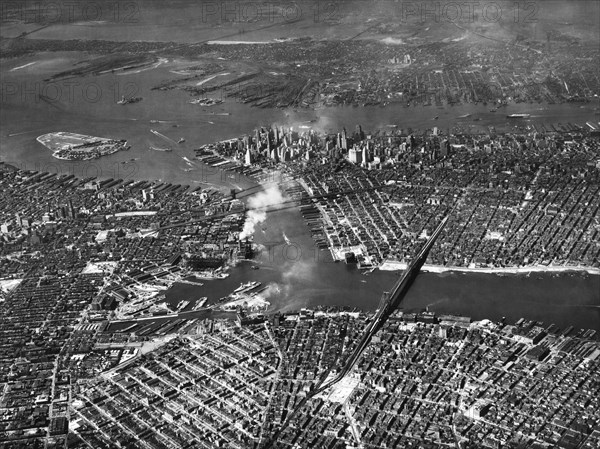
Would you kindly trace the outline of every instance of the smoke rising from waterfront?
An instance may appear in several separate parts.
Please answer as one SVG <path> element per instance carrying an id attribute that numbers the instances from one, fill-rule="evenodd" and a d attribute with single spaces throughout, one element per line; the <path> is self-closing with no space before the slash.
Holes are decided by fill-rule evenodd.
<path id="1" fill-rule="evenodd" d="M 280 296 L 282 292 L 281 286 L 274 282 L 271 282 L 263 292 L 261 292 L 261 296 L 266 300 L 267 300 L 273 296 Z"/>
<path id="2" fill-rule="evenodd" d="M 265 209 L 282 203 L 287 200 L 284 195 L 278 187 L 279 186 L 269 186 L 266 190 L 259 192 L 251 197 L 248 202 L 248 209 L 246 219 L 243 230 L 240 234 L 240 239 L 244 239 L 251 236 L 255 231 L 257 225 L 265 221 L 267 217 Z"/>

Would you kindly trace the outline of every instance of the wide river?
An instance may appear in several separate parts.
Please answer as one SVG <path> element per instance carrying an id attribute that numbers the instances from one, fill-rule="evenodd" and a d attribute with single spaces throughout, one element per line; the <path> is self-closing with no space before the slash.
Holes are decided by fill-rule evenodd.
<path id="1" fill-rule="evenodd" d="M 61 81 L 49 85 L 44 79 L 82 59 L 75 53 L 37 55 L 7 62 L 2 67 L 2 90 L 0 160 L 28 169 L 108 178 L 153 179 L 193 185 L 204 182 L 226 187 L 248 187 L 252 181 L 242 178 L 229 179 L 223 172 L 200 164 L 191 172 L 183 157 L 193 159 L 193 149 L 203 144 L 249 133 L 257 126 L 275 123 L 297 127 L 310 126 L 320 131 L 337 131 L 344 125 L 351 133 L 359 123 L 366 132 L 392 124 L 402 128 L 449 127 L 460 121 L 466 127 L 507 129 L 514 125 L 505 119 L 507 113 L 530 113 L 532 121 L 546 124 L 598 122 L 594 104 L 537 105 L 525 104 L 510 105 L 496 112 L 490 112 L 491 105 L 462 105 L 440 110 L 434 106 L 406 108 L 400 105 L 361 108 L 344 107 L 303 110 L 258 109 L 230 100 L 219 106 L 204 108 L 188 104 L 190 97 L 182 91 L 154 91 L 150 89 L 161 81 L 175 77 L 169 71 L 185 65 L 187 61 L 170 61 L 155 69 L 123 76 L 111 74 Z M 291 209 L 270 214 L 254 236 L 255 241 L 273 248 L 258 255 L 254 271 L 246 262 L 233 269 L 225 281 L 208 281 L 201 287 L 177 283 L 169 293 L 170 302 L 207 296 L 213 301 L 229 293 L 242 282 L 257 280 L 269 286 L 268 295 L 272 310 L 289 310 L 320 305 L 343 305 L 371 310 L 376 307 L 383 291 L 390 288 L 399 273 L 376 271 L 366 275 L 343 263 L 333 263 L 328 254 L 315 248 L 298 211 Z M 563 274 L 499 275 L 470 273 L 422 273 L 402 305 L 409 310 L 427 308 L 436 312 L 468 315 L 475 319 L 507 319 L 512 322 L 522 317 L 555 324 L 600 330 L 600 277 L 580 273 Z M 127 140 L 133 149 L 90 162 L 57 161 L 35 138 L 42 134 L 59 130 Z M 140 103 L 123 106 L 115 104 L 122 93 L 144 97 Z M 185 143 L 176 144 L 151 133 L 151 128 L 175 141 L 185 137 Z M 175 148 L 171 153 L 150 151 L 149 145 Z M 38 92 L 56 100 L 43 101 L 36 96 Z M 284 233 L 293 245 L 285 244 Z M 136 161 L 126 164 L 120 163 L 131 159 Z M 482 119 L 472 123 L 473 116 Z M 471 113 L 471 118 L 460 117 Z"/>

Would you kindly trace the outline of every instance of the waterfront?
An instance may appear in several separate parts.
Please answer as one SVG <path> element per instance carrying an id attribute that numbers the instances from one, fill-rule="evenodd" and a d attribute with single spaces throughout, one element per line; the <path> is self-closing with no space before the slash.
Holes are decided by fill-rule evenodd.
<path id="1" fill-rule="evenodd" d="M 173 76 L 172 70 L 190 65 L 191 61 L 173 59 L 154 69 L 124 75 L 106 74 L 74 80 L 43 81 L 50 76 L 73 65 L 82 55 L 77 52 L 35 54 L 7 64 L 2 71 L 5 88 L 2 93 L 0 149 L 1 160 L 26 169 L 73 174 L 80 177 L 95 176 L 102 178 L 145 179 L 162 179 L 170 182 L 191 184 L 205 182 L 232 187 L 247 187 L 246 180 L 239 177 L 229 178 L 218 170 L 198 163 L 196 169 L 190 170 L 183 157 L 194 159 L 193 149 L 208 143 L 252 133 L 253 129 L 261 125 L 280 124 L 297 128 L 309 126 L 320 132 L 337 132 L 343 127 L 351 131 L 358 124 L 370 132 L 378 129 L 393 130 L 388 124 L 406 130 L 410 128 L 424 130 L 435 126 L 444 131 L 455 124 L 473 132 L 488 132 L 488 126 L 494 126 L 499 131 L 530 123 L 574 123 L 597 122 L 599 117 L 593 113 L 599 103 L 529 104 L 512 104 L 490 113 L 490 105 L 476 104 L 463 104 L 442 109 L 432 106 L 407 107 L 397 103 L 384 107 L 323 107 L 315 109 L 264 109 L 251 107 L 234 99 L 224 98 L 224 104 L 204 108 L 189 104 L 190 95 L 180 90 L 150 90 L 167 77 Z M 59 130 L 126 140 L 132 149 L 126 153 L 118 153 L 88 162 L 57 161 L 52 154 L 35 140 L 37 136 Z M 122 95 L 143 97 L 142 102 L 126 105 L 116 104 Z M 530 120 L 507 121 L 506 114 L 531 113 Z M 175 141 L 185 137 L 185 143 L 168 142 L 150 133 L 151 128 Z M 150 146 L 165 147 L 173 148 L 172 152 L 149 151 Z M 56 100 L 44 101 L 37 96 L 38 92 Z M 10 69 L 32 63 L 37 63 L 11 73 Z M 217 92 L 210 97 L 220 98 L 223 93 Z M 129 159 L 137 159 L 132 163 L 122 164 Z"/>
<path id="2" fill-rule="evenodd" d="M 489 274 L 449 272 L 445 273 L 421 273 L 404 302 L 404 310 L 418 310 L 427 308 L 439 314 L 455 314 L 469 316 L 475 320 L 487 319 L 499 321 L 504 316 L 510 322 L 514 322 L 523 317 L 549 324 L 553 323 L 563 328 L 570 326 L 600 330 L 600 276 L 577 273 L 561 274 L 534 273 L 530 276 L 520 275 L 509 275 L 501 276 Z M 371 311 L 377 308 L 382 293 L 393 285 L 398 273 L 377 271 L 365 276 L 351 266 L 318 262 L 311 266 L 302 263 L 283 272 L 273 267 L 263 267 L 259 270 L 251 270 L 248 263 L 232 269 L 229 279 L 209 281 L 202 288 L 184 284 L 176 284 L 169 292 L 169 298 L 184 299 L 207 295 L 213 301 L 230 292 L 242 282 L 252 278 L 272 287 L 273 294 L 267 298 L 271 303 L 270 311 L 292 311 L 303 307 L 312 308 L 319 306 L 344 306 Z"/>
<path id="3" fill-rule="evenodd" d="M 267 246 L 252 263 L 244 262 L 230 270 L 230 276 L 224 280 L 205 281 L 205 286 L 199 287 L 179 283 L 170 289 L 168 296 L 173 301 L 208 296 L 210 303 L 229 293 L 243 282 L 257 280 L 270 287 L 266 292 L 271 305 L 268 311 L 288 311 L 321 306 L 344 306 L 372 311 L 377 308 L 382 292 L 391 288 L 400 273 L 376 270 L 368 274 L 342 262 L 334 263 L 328 252 L 316 248 L 297 210 L 287 210 L 270 213 L 263 227 L 255 234 L 255 242 Z M 499 321 L 503 316 L 512 323 L 523 317 L 562 327 L 570 326 L 600 330 L 600 276 L 577 272 L 560 273 L 502 274 L 503 275 L 459 272 L 431 273 L 423 272 L 417 279 L 404 303 L 404 310 L 428 309 L 440 314 L 463 314 L 476 320 L 487 319 Z M 290 239 L 290 245 L 286 244 L 283 233 Z M 250 269 L 253 263 L 261 268 L 257 270 Z"/>
<path id="4" fill-rule="evenodd" d="M 600 447 L 600 315 L 600 93 L 597 6 L 546 4 L 537 11 L 507 1 L 494 22 L 484 7 L 446 21 L 427 5 L 418 12 L 401 3 L 306 0 L 284 4 L 149 1 L 68 8 L 18 2 L 3 9 L 0 121 L 0 437 L 2 448 L 76 449 L 114 447 L 267 449 L 285 447 L 511 447 Z"/>
<path id="5" fill-rule="evenodd" d="M 532 119 L 545 123 L 594 121 L 593 104 L 534 105 L 530 104 L 511 105 L 494 114 L 484 105 L 461 105 L 441 110 L 432 106 L 406 108 L 401 105 L 359 108 L 343 107 L 314 110 L 288 110 L 258 109 L 230 100 L 207 111 L 188 104 L 190 97 L 182 91 L 150 91 L 166 73 L 166 66 L 134 76 L 103 75 L 81 81 L 98 83 L 104 94 L 97 102 L 83 101 L 68 102 L 67 98 L 52 104 L 28 96 L 3 99 L 1 114 L 3 129 L 0 144 L 2 160 L 26 169 L 75 174 L 79 177 L 92 176 L 131 179 L 161 179 L 166 182 L 194 185 L 201 181 L 221 186 L 242 188 L 251 185 L 252 181 L 240 176 L 230 178 L 220 170 L 197 163 L 197 169 L 189 171 L 183 157 L 193 158 L 193 148 L 207 143 L 251 133 L 255 126 L 280 122 L 292 126 L 310 126 L 320 131 L 337 131 L 343 126 L 351 130 L 358 123 L 367 131 L 393 123 L 403 128 L 447 127 L 456 121 L 463 121 L 470 127 L 509 126 L 504 114 L 534 112 Z M 393 285 L 397 273 L 376 271 L 366 276 L 343 263 L 333 263 L 328 253 L 316 248 L 297 210 L 287 210 L 270 214 L 265 225 L 256 232 L 255 242 L 275 249 L 259 254 L 256 262 L 260 269 L 252 270 L 247 262 L 231 270 L 231 276 L 223 281 L 207 281 L 203 287 L 179 284 L 168 293 L 172 301 L 208 296 L 213 302 L 231 292 L 241 283 L 253 279 L 272 286 L 267 291 L 272 310 L 292 310 L 304 307 L 343 305 L 372 311 L 377 305 L 382 292 Z M 474 273 L 426 273 L 419 277 L 405 303 L 406 309 L 430 307 L 435 312 L 470 315 L 473 319 L 499 319 L 503 316 L 512 321 L 524 317 L 564 326 L 570 325 L 600 330 L 600 276 L 573 274 L 494 275 Z M 58 161 L 34 139 L 39 135 L 61 129 L 66 131 L 126 139 L 133 147 L 127 154 L 115 154 L 87 163 Z M 116 105 L 114 86 L 125 87 L 129 79 L 135 84 L 136 94 L 145 97 L 142 102 L 124 106 Z M 164 145 L 149 131 L 151 127 L 175 140 L 183 136 L 187 142 L 175 147 L 173 153 L 148 151 L 149 144 Z M 52 72 L 45 73 L 18 71 L 5 79 L 36 84 Z M 54 56 L 38 55 L 18 61 L 18 65 L 44 58 L 56 70 L 70 61 L 69 54 L 56 63 Z M 457 117 L 475 113 L 482 119 L 476 123 Z M 206 115 L 213 112 L 230 112 L 230 116 Z M 284 233 L 296 246 L 285 246 Z M 128 158 L 136 159 L 135 163 L 121 164 Z M 163 123 L 149 123 L 159 119 Z"/>

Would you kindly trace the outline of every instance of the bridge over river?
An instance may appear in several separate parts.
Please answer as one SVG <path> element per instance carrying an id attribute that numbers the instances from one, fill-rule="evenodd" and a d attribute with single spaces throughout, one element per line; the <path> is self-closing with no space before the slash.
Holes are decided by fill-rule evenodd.
<path id="1" fill-rule="evenodd" d="M 390 292 L 384 292 L 379 308 L 365 330 L 359 342 L 353 352 L 346 357 L 343 367 L 337 375 L 329 380 L 322 380 L 320 384 L 306 396 L 288 416 L 278 431 L 265 447 L 271 447 L 282 431 L 287 425 L 295 414 L 312 398 L 339 382 L 350 372 L 373 337 L 402 302 L 425 262 L 428 254 L 444 227 L 449 217 L 447 215 L 440 223 L 409 265 L 404 273 L 396 282 Z"/>

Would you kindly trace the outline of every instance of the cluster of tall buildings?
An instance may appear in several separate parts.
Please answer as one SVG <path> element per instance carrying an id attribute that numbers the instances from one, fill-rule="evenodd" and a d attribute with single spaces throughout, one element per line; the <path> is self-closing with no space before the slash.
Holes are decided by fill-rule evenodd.
<path id="1" fill-rule="evenodd" d="M 380 168 L 382 163 L 391 159 L 399 159 L 410 150 L 418 150 L 420 146 L 420 152 L 428 154 L 433 161 L 450 155 L 451 149 L 450 142 L 446 139 L 440 139 L 435 132 L 428 138 L 418 144 L 413 135 L 408 135 L 401 137 L 396 136 L 392 137 L 374 139 L 369 136 L 365 136 L 359 124 L 356 131 L 352 137 L 347 137 L 345 128 L 342 133 L 338 133 L 337 146 L 334 150 L 341 149 L 341 156 L 346 156 L 349 161 L 354 164 L 369 168 Z"/>
<path id="2" fill-rule="evenodd" d="M 226 142 L 233 157 L 248 166 L 256 163 L 285 162 L 300 159 L 311 160 L 323 155 L 336 159 L 345 158 L 354 164 L 367 168 L 379 168 L 387 161 L 400 158 L 408 152 L 417 150 L 428 155 L 433 160 L 450 156 L 451 145 L 448 139 L 438 135 L 436 127 L 433 134 L 419 143 L 413 135 L 367 136 L 361 126 L 357 124 L 354 132 L 350 133 L 344 128 L 336 134 L 319 134 L 311 129 L 299 132 L 293 129 L 280 126 L 262 127 L 255 130 L 253 134 Z"/>
<path id="3" fill-rule="evenodd" d="M 250 165 L 258 159 L 262 157 L 277 162 L 285 162 L 302 157 L 308 160 L 311 156 L 316 151 L 319 140 L 318 136 L 313 129 L 308 132 L 301 135 L 291 127 L 287 130 L 282 126 L 278 127 L 274 125 L 266 128 L 262 127 L 255 130 L 254 136 L 246 136 L 241 140 L 238 141 L 238 151 L 244 154 L 243 160 L 246 165 Z"/>

